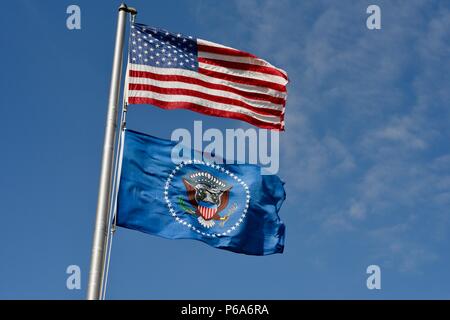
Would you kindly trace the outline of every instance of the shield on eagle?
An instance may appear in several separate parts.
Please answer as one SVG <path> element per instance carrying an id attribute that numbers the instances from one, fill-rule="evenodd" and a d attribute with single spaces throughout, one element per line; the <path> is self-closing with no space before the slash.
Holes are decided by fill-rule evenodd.
<path id="1" fill-rule="evenodd" d="M 225 221 L 227 217 L 221 217 L 220 212 L 227 207 L 229 198 L 229 193 L 232 187 L 226 182 L 221 180 L 210 173 L 205 171 L 196 171 L 198 172 L 190 173 L 183 177 L 183 182 L 186 188 L 188 199 L 192 206 L 196 209 L 195 213 L 198 217 L 199 223 L 204 227 L 209 228 L 215 225 L 215 220 Z"/>

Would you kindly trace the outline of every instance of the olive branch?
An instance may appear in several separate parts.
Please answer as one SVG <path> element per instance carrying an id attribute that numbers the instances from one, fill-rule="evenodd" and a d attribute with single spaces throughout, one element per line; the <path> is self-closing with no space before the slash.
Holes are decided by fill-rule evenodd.
<path id="1" fill-rule="evenodd" d="M 181 208 L 182 209 L 186 212 L 192 215 L 195 215 L 195 211 L 188 207 L 182 198 L 183 197 L 178 197 L 178 203 Z"/>

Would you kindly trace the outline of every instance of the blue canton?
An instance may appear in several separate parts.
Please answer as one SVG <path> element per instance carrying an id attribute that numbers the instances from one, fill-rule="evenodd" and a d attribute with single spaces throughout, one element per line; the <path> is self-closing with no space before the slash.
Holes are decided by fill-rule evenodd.
<path id="1" fill-rule="evenodd" d="M 129 48 L 129 61 L 130 63 L 163 68 L 175 68 L 198 71 L 198 54 L 196 38 L 189 36 L 185 36 L 179 33 L 175 34 L 169 32 L 165 30 L 153 28 L 140 24 L 134 23 L 131 30 Z"/>

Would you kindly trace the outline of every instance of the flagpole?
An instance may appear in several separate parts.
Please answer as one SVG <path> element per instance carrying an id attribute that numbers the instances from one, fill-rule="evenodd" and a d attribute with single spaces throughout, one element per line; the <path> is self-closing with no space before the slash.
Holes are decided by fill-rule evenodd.
<path id="1" fill-rule="evenodd" d="M 118 10 L 118 19 L 116 33 L 114 54 L 110 87 L 108 108 L 106 122 L 102 161 L 99 188 L 98 201 L 96 215 L 96 219 L 92 246 L 91 261 L 87 291 L 87 300 L 96 300 L 101 299 L 101 294 L 104 276 L 105 256 L 108 234 L 108 217 L 110 208 L 112 175 L 115 150 L 118 112 L 118 104 L 120 92 L 120 86 L 122 70 L 123 56 L 124 38 L 126 22 L 126 17 L 128 13 L 135 15 L 137 11 L 132 8 L 128 8 L 125 4 L 121 4 Z"/>

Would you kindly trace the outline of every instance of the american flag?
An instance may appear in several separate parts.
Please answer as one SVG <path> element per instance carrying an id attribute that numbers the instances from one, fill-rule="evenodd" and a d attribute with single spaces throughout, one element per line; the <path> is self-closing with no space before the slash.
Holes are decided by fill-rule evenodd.
<path id="1" fill-rule="evenodd" d="M 209 115 L 243 120 L 261 128 L 284 130 L 284 118 L 288 78 L 286 72 L 251 54 L 208 41 L 135 23 L 131 27 L 129 46 L 129 61 L 127 71 L 125 94 L 128 104 L 149 104 L 166 109 L 174 109 L 183 108 Z"/>

